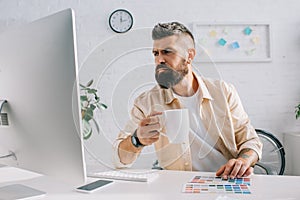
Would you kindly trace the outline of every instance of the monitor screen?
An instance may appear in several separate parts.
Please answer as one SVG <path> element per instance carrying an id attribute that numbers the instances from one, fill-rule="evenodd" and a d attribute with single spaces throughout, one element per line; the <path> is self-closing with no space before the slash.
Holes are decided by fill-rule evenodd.
<path id="1" fill-rule="evenodd" d="M 82 138 L 81 133 L 81 123 L 77 59 L 74 14 L 71 8 L 36 21 L 0 34 L 0 100 L 6 100 L 1 112 L 0 135 L 0 157 L 12 153 L 16 156 L 0 159 L 0 164 L 19 167 L 55 177 L 76 184 L 85 182 L 85 169 Z"/>

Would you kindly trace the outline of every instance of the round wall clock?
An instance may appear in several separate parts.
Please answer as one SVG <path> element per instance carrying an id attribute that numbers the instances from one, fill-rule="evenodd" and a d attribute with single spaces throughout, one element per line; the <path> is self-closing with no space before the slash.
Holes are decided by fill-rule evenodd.
<path id="1" fill-rule="evenodd" d="M 122 33 L 126 32 L 132 28 L 133 24 L 133 18 L 130 12 L 124 9 L 118 9 L 114 11 L 113 11 L 110 16 L 109 19 L 109 25 L 112 30 L 118 33 Z"/>

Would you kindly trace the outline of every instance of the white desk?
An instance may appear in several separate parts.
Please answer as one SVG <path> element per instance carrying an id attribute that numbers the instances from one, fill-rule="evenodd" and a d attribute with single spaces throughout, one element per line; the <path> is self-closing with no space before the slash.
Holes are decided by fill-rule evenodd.
<path id="1" fill-rule="evenodd" d="M 181 192 L 183 184 L 191 180 L 196 175 L 214 175 L 213 173 L 193 172 L 163 171 L 159 171 L 160 174 L 158 178 L 149 183 L 143 183 L 123 181 L 116 181 L 111 185 L 101 189 L 91 194 L 85 194 L 74 191 L 74 187 L 64 183 L 51 179 L 51 178 L 15 168 L 7 167 L 0 167 L 0 187 L 14 183 L 20 183 L 47 192 L 47 195 L 37 199 L 66 200 L 79 200 L 89 199 L 106 200 L 181 200 L 200 199 L 224 199 L 228 200 L 233 199 L 245 200 L 249 199 L 256 200 L 277 200 L 281 199 L 296 200 L 300 199 L 300 176 L 276 176 L 254 175 L 252 177 L 252 182 L 250 188 L 252 194 L 246 194 L 242 195 L 234 194 L 189 194 Z M 91 181 L 95 179 L 87 179 Z"/>

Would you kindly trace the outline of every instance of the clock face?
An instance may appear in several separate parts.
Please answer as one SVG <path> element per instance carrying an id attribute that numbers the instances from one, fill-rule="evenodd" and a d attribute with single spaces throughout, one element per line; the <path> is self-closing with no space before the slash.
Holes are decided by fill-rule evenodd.
<path id="1" fill-rule="evenodd" d="M 126 32 L 132 28 L 133 22 L 133 18 L 131 14 L 126 10 L 122 9 L 117 9 L 119 10 L 116 10 L 110 15 L 109 20 L 109 24 L 112 30 L 118 33 L 122 33 Z"/>

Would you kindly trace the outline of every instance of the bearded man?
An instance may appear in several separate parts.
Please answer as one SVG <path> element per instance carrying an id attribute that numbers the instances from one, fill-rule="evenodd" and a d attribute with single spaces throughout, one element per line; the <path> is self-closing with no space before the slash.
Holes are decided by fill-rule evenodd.
<path id="1" fill-rule="evenodd" d="M 192 62 L 196 54 L 194 38 L 192 34 L 183 24 L 176 22 L 169 23 L 159 23 L 152 29 L 153 51 L 156 66 L 155 71 L 155 77 L 158 84 L 150 90 L 143 93 L 135 99 L 134 105 L 131 111 L 131 119 L 120 133 L 115 143 L 114 160 L 116 168 L 130 167 L 138 157 L 144 147 L 154 144 L 158 160 L 162 168 L 169 170 L 202 171 L 215 171 L 217 176 L 229 178 L 248 176 L 253 172 L 253 167 L 262 155 L 262 145 L 244 110 L 239 97 L 234 87 L 222 80 L 215 80 L 199 76 L 194 72 Z M 160 132 L 163 126 L 159 116 L 166 110 L 183 108 L 189 109 L 190 123 L 189 141 L 181 144 L 172 144 L 167 137 Z"/>

